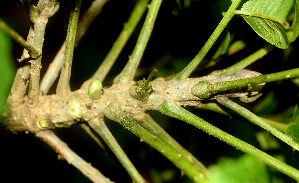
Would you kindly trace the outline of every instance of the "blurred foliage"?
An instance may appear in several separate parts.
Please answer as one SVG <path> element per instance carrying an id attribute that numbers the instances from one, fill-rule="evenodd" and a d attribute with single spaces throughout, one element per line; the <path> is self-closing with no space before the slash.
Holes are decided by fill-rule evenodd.
<path id="1" fill-rule="evenodd" d="M 278 142 L 277 138 L 276 138 L 271 134 L 268 133 L 264 131 L 260 132 L 258 132 L 256 133 L 256 137 L 258 141 L 261 148 L 261 150 L 265 151 L 272 150 L 277 150 L 280 146 Z"/>
<path id="2" fill-rule="evenodd" d="M 259 183 L 271 183 L 268 171 L 265 165 L 257 159 L 248 155 L 244 155 L 240 157 L 235 159 L 227 158 L 221 158 L 217 165 L 214 165 L 209 168 L 211 172 L 210 182 L 208 183 L 254 183 L 252 182 Z"/>
<path id="3" fill-rule="evenodd" d="M 5 107 L 6 100 L 8 96 L 14 77 L 15 73 L 15 66 L 13 65 L 12 50 L 12 44 L 10 39 L 5 33 L 0 30 L 0 76 L 1 80 L 0 85 L 0 113 L 1 115 Z"/>
<path id="4" fill-rule="evenodd" d="M 286 133 L 286 134 L 290 136 L 295 140 L 293 141 L 299 142 L 299 125 L 291 125 L 287 128 Z"/>

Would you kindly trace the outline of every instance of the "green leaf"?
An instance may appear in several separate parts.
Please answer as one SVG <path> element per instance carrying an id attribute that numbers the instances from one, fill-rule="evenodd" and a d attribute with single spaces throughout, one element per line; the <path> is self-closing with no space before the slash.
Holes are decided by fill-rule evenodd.
<path id="1" fill-rule="evenodd" d="M 13 64 L 11 52 L 12 44 L 10 39 L 4 32 L 0 30 L 0 76 L 1 80 L 0 85 L 0 117 L 2 113 L 3 112 L 6 101 L 7 98 L 12 84 L 15 72 L 15 68 Z"/>
<path id="2" fill-rule="evenodd" d="M 288 23 L 286 21 L 287 16 L 293 4 L 294 0 L 249 0 L 242 6 L 241 11 L 237 11 L 236 13 L 241 15 L 244 19 L 253 29 L 257 34 L 268 42 L 272 44 L 281 49 L 285 49 L 289 47 L 290 42 L 287 36 L 286 31 L 289 27 Z"/>
<path id="3" fill-rule="evenodd" d="M 299 143 L 299 125 L 291 125 L 287 128 L 286 133 L 286 134 L 292 137 L 295 141 Z"/>
<path id="4" fill-rule="evenodd" d="M 209 183 L 239 183 L 250 182 L 269 183 L 271 182 L 269 176 L 266 166 L 261 162 L 257 159 L 251 156 L 247 155 L 244 155 L 237 159 L 222 158 L 218 164 L 213 166 L 209 168 L 210 172 L 210 176 Z"/>
<path id="5" fill-rule="evenodd" d="M 294 7 L 295 5 L 295 13 L 294 18 L 291 29 L 287 32 L 287 36 L 290 42 L 291 42 L 295 41 L 299 34 L 299 4 L 298 0 L 295 0 Z"/>

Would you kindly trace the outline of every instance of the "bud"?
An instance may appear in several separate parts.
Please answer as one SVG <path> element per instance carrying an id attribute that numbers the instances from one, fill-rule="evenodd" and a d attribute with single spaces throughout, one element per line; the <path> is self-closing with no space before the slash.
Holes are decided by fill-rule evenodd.
<path id="1" fill-rule="evenodd" d="M 93 99 L 95 100 L 99 99 L 102 94 L 102 82 L 98 80 L 94 80 L 89 84 L 88 91 L 88 96 Z"/>
<path id="2" fill-rule="evenodd" d="M 42 118 L 38 118 L 36 122 L 36 125 L 39 126 L 37 127 L 41 129 L 48 128 L 49 124 L 46 119 Z"/>
<path id="3" fill-rule="evenodd" d="M 79 100 L 75 100 L 72 104 L 70 108 L 69 113 L 73 116 L 77 118 L 81 118 L 83 115 L 83 113 L 81 109 L 81 102 Z"/>

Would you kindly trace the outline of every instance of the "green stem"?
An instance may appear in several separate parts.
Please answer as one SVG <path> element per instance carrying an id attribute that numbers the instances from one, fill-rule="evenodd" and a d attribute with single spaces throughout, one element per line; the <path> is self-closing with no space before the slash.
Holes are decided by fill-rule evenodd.
<path id="1" fill-rule="evenodd" d="M 76 33 L 78 21 L 82 0 L 75 0 L 75 5 L 70 15 L 68 28 L 67 32 L 65 49 L 64 58 L 64 63 L 61 72 L 57 87 L 57 95 L 63 96 L 67 96 L 69 94 L 70 90 L 70 81 L 71 71 L 73 56 L 74 47 L 75 43 Z"/>
<path id="2" fill-rule="evenodd" d="M 66 42 L 64 42 L 57 53 L 55 57 L 49 66 L 49 67 L 41 81 L 41 83 L 40 90 L 43 95 L 46 95 L 50 89 L 54 82 L 58 77 L 63 64 L 63 60 L 65 51 L 65 46 Z M 75 44 L 76 46 L 89 27 L 92 22 L 102 10 L 102 8 L 108 0 L 94 0 L 88 9 L 84 14 L 81 19 L 78 23 L 78 27 L 76 35 Z"/>
<path id="3" fill-rule="evenodd" d="M 14 40 L 23 47 L 28 50 L 29 54 L 30 54 L 31 58 L 37 58 L 41 55 L 41 51 L 40 51 L 36 49 L 30 44 L 21 36 L 15 31 L 11 28 L 0 18 L 0 29 L 1 29 L 6 33 Z M 20 62 L 23 60 L 19 60 Z"/>
<path id="4" fill-rule="evenodd" d="M 147 78 L 145 84 L 147 87 L 149 85 L 155 75 L 158 71 L 157 69 L 153 69 Z"/>
<path id="5" fill-rule="evenodd" d="M 157 123 L 149 114 L 145 114 L 143 118 L 142 119 L 137 121 L 141 126 L 151 133 L 155 135 L 165 143 L 170 146 L 177 151 L 184 157 L 201 172 L 206 176 L 208 173 L 208 172 L 205 166 L 201 163 L 189 152 L 185 149 L 162 128 Z"/>
<path id="6" fill-rule="evenodd" d="M 265 163 L 271 166 L 285 174 L 293 178 L 298 181 L 299 179 L 299 171 L 296 169 L 280 161 L 257 149 L 253 146 L 227 133 L 210 124 L 202 119 L 196 116 L 190 112 L 183 108 L 170 101 L 164 101 L 160 106 L 160 111 L 164 114 L 184 121 L 198 128 L 228 144 L 248 154 L 258 158 Z"/>
<path id="7" fill-rule="evenodd" d="M 251 122 L 261 127 L 275 136 L 295 149 L 299 151 L 299 144 L 290 137 L 286 135 L 279 131 L 275 128 L 265 122 L 260 118 L 253 113 L 251 112 L 247 109 L 243 107 L 232 101 L 226 97 L 222 96 L 221 98 L 220 96 L 216 98 L 219 103 L 231 109 Z"/>
<path id="8" fill-rule="evenodd" d="M 181 81 L 188 77 L 196 68 L 206 55 L 211 48 L 222 32 L 234 15 L 234 12 L 237 8 L 241 1 L 242 0 L 234 0 L 228 10 L 225 14 L 223 18 L 218 25 L 210 37 L 202 48 L 192 61 L 175 77 L 176 80 Z"/>
<path id="9" fill-rule="evenodd" d="M 224 75 L 227 75 L 235 73 L 237 71 L 246 67 L 259 59 L 260 59 L 266 55 L 268 53 L 275 48 L 275 47 L 271 45 L 268 45 L 258 50 L 254 53 L 250 55 L 244 59 L 233 65 L 223 70 L 222 71 Z"/>
<path id="10" fill-rule="evenodd" d="M 149 9 L 144 23 L 140 34 L 137 41 L 136 45 L 131 56 L 130 57 L 128 62 L 125 67 L 119 75 L 115 78 L 114 83 L 126 83 L 133 80 L 137 69 L 147 44 L 153 29 L 156 18 L 159 11 L 160 6 L 162 2 L 162 0 L 152 0 L 151 4 L 147 6 Z"/>
<path id="11" fill-rule="evenodd" d="M 118 122 L 137 136 L 143 141 L 147 143 L 163 154 L 163 155 L 171 161 L 185 174 L 192 180 L 195 182 L 204 182 L 206 181 L 206 177 L 205 177 L 203 172 L 201 172 L 175 149 L 164 142 L 159 138 L 155 135 L 151 133 L 147 130 L 138 124 L 138 122 L 134 119 L 130 117 L 124 112 L 120 109 L 120 107 L 117 103 L 113 102 L 109 104 L 109 105 L 105 110 L 105 116 L 112 120 L 116 121 Z"/>
<path id="12" fill-rule="evenodd" d="M 198 83 L 193 87 L 191 93 L 200 98 L 208 98 L 215 94 L 229 90 L 248 87 L 249 88 L 255 86 L 259 84 L 276 81 L 286 79 L 299 77 L 299 68 L 295 68 L 290 70 L 269 74 L 259 76 L 250 78 L 234 80 L 232 81 L 220 82 L 212 84 L 208 82 L 204 82 L 204 81 Z"/>
<path id="13" fill-rule="evenodd" d="M 130 175 L 134 182 L 139 183 L 144 183 L 145 181 L 136 169 L 130 160 L 126 155 L 113 136 L 106 125 L 103 118 L 92 118 L 88 123 L 102 138 L 106 143 L 118 159 L 123 166 L 127 171 L 129 175 Z"/>
<path id="14" fill-rule="evenodd" d="M 120 53 L 127 42 L 136 26 L 142 17 L 146 9 L 148 1 L 150 0 L 139 0 L 135 6 L 127 23 L 125 23 L 124 27 L 117 39 L 113 45 L 113 46 L 104 60 L 101 65 L 95 73 L 90 79 L 91 80 L 97 79 L 98 80 L 103 81 L 106 76 L 115 62 Z"/>

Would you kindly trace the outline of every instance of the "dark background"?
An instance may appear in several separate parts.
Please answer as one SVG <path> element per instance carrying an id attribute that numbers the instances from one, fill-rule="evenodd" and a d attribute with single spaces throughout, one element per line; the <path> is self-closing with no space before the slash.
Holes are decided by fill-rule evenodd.
<path id="1" fill-rule="evenodd" d="M 153 32 L 142 60 L 137 78 L 147 77 L 153 67 L 158 63 L 163 62 L 162 66 L 158 67 L 158 76 L 167 76 L 178 72 L 191 61 L 204 44 L 221 19 L 223 14 L 228 8 L 230 1 L 217 0 L 209 1 L 191 1 L 190 7 L 180 9 L 175 0 L 165 0 L 158 15 Z M 56 153 L 45 144 L 31 134 L 23 134 L 15 135 L 0 131 L 1 151 L 1 179 L 10 182 L 26 181 L 31 182 L 87 182 L 90 181 L 66 161 L 58 160 Z M 104 7 L 102 12 L 93 23 L 75 50 L 71 82 L 72 90 L 78 89 L 82 83 L 92 75 L 110 49 L 128 18 L 135 3 L 133 0 L 110 0 Z M 207 166 L 217 163 L 218 159 L 223 156 L 239 157 L 242 153 L 218 140 L 183 122 L 166 117 L 152 110 L 151 115 L 179 142 Z M 67 129 L 60 129 L 54 130 L 74 151 L 113 181 L 120 182 L 132 182 L 124 169 L 110 151 L 99 148 L 96 143 L 83 132 L 77 124 Z M 133 163 L 146 179 L 150 180 L 151 172 L 162 172 L 168 170 L 175 172 L 174 182 L 190 182 L 186 177 L 181 177 L 178 169 L 158 152 L 144 143 L 140 143 L 139 139 L 114 122 L 107 120 L 108 126 Z M 246 44 L 246 49 L 230 57 L 225 56 L 217 66 L 193 73 L 193 77 L 202 76 L 216 69 L 222 69 L 231 65 L 268 44 L 254 32 L 241 17 L 235 16 L 227 30 L 234 34 L 234 40 L 243 40 Z M 47 26 L 43 51 L 42 71 L 43 75 L 65 38 L 70 7 L 69 1 L 61 1 L 60 9 L 49 21 Z M 268 83 L 263 90 L 264 95 L 260 100 L 273 93 L 272 102 L 260 110 L 255 112 L 261 115 L 278 115 L 298 103 L 298 89 L 290 80 Z M 193 112 L 214 125 L 259 148 L 255 133 L 263 130 L 238 117 L 233 115 L 233 118 L 210 112 L 190 109 Z M 276 49 L 262 59 L 247 68 L 266 74 L 298 67 L 298 40 L 290 48 L 292 55 L 284 60 L 287 51 Z M 0 17 L 26 39 L 30 24 L 29 17 L 19 0 L 1 2 Z M 133 49 L 143 22 L 143 18 L 134 32 L 105 81 L 105 85 L 110 85 L 117 74 L 121 71 Z M 288 147 L 278 141 L 281 148 L 268 152 L 272 155 L 285 155 L 287 163 L 299 169 L 298 152 L 294 152 Z M 14 43 L 13 54 L 15 60 L 21 56 L 22 48 Z M 82 6 L 82 14 L 92 1 L 84 0 Z M 293 181 L 277 172 L 278 177 L 287 182 Z M 208 59 L 216 49 L 219 42 L 217 42 L 208 55 Z M 242 105 L 252 109 L 258 102 Z M 49 93 L 55 93 L 55 86 Z"/>

